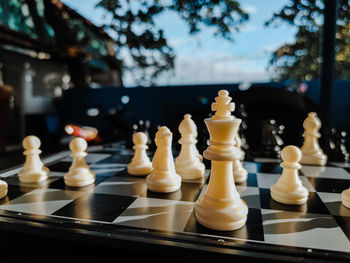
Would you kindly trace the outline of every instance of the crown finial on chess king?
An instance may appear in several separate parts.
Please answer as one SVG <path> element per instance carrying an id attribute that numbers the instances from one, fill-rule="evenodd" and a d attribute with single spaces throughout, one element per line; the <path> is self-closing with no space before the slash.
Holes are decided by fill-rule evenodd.
<path id="1" fill-rule="evenodd" d="M 195 213 L 197 221 L 206 227 L 217 230 L 234 230 L 240 228 L 245 225 L 247 218 L 248 208 L 240 198 L 239 194 L 235 186 L 233 174 L 233 161 L 240 158 L 240 153 L 238 149 L 234 147 L 235 143 L 234 138 L 241 122 L 241 119 L 233 117 L 231 113 L 234 109 L 234 103 L 231 103 L 231 98 L 227 90 L 220 90 L 212 105 L 212 109 L 216 114 L 210 118 L 204 120 L 210 135 L 210 145 L 204 153 L 204 157 L 211 161 L 211 172 L 208 186 L 204 194 L 197 201 L 195 205 Z"/>
<path id="2" fill-rule="evenodd" d="M 22 145 L 25 151 L 23 153 L 26 157 L 23 169 L 18 174 L 20 181 L 24 183 L 36 183 L 44 181 L 48 178 L 49 173 L 49 169 L 46 167 L 44 165 L 40 159 L 39 154 L 40 156 L 41 151 L 40 149 L 41 143 L 39 138 L 33 135 L 29 135 L 22 140 Z"/>
<path id="3" fill-rule="evenodd" d="M 211 119 L 221 119 L 225 120 L 226 119 L 230 120 L 234 118 L 231 114 L 235 109 L 235 105 L 232 101 L 231 103 L 232 98 L 230 97 L 229 96 L 229 92 L 226 90 L 219 90 L 218 95 L 215 99 L 216 102 L 212 103 L 211 106 L 212 111 L 215 111 L 215 115 L 211 117 L 213 118 Z"/>

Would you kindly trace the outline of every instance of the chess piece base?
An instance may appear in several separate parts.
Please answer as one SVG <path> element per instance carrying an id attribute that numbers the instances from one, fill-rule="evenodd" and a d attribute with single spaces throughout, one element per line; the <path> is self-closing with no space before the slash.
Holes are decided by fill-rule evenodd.
<path id="1" fill-rule="evenodd" d="M 233 163 L 233 170 L 234 182 L 237 183 L 242 183 L 246 181 L 248 176 L 248 173 L 246 169 L 244 169 L 240 161 L 241 160 L 234 160 Z"/>
<path id="2" fill-rule="evenodd" d="M 130 163 L 127 167 L 128 172 L 130 175 L 139 176 L 144 176 L 149 175 L 152 171 L 152 165 L 150 162 L 150 165 L 146 166 L 142 165 L 138 166 L 130 165 Z"/>
<path id="3" fill-rule="evenodd" d="M 312 165 L 325 166 L 327 162 L 327 156 L 320 152 L 310 155 L 312 154 L 306 154 L 304 151 L 302 154 L 302 157 L 300 161 L 301 164 L 310 165 Z"/>
<path id="4" fill-rule="evenodd" d="M 169 171 L 162 171 L 152 170 L 152 171 L 146 178 L 147 188 L 151 191 L 156 192 L 167 193 L 174 192 L 180 189 L 181 185 L 181 178 L 178 174 L 174 173 L 172 173 Z"/>
<path id="5" fill-rule="evenodd" d="M 343 206 L 344 206 L 350 209 L 350 189 L 347 189 L 343 191 L 341 195 L 342 195 L 342 202 Z"/>
<path id="6" fill-rule="evenodd" d="M 176 173 L 180 175 L 183 179 L 187 179 L 189 180 L 194 179 L 198 179 L 203 177 L 205 170 L 205 166 L 203 163 L 199 162 L 193 164 L 192 162 L 180 162 L 176 160 L 175 163 Z"/>
<path id="7" fill-rule="evenodd" d="M 48 179 L 49 173 L 50 172 L 48 168 L 44 166 L 42 166 L 41 170 L 27 171 L 31 169 L 22 170 L 18 175 L 20 182 L 25 183 L 37 183 L 42 182 Z"/>
<path id="8" fill-rule="evenodd" d="M 90 170 L 91 169 L 85 168 L 77 168 L 72 171 L 69 171 L 64 177 L 65 184 L 68 186 L 77 187 L 81 187 L 93 184 L 95 180 L 95 173 Z"/>
<path id="9" fill-rule="evenodd" d="M 276 184 L 272 186 L 271 187 L 270 191 L 272 199 L 280 203 L 291 205 L 300 205 L 306 203 L 308 199 L 308 191 L 305 187 L 301 186 L 293 187 L 282 187 Z M 286 189 L 289 188 L 291 189 Z"/>
<path id="10" fill-rule="evenodd" d="M 241 205 L 235 203 L 231 200 L 229 201 L 221 199 L 214 199 L 207 196 L 204 196 L 197 200 L 195 208 L 195 212 L 196 218 L 200 224 L 208 228 L 221 231 L 230 231 L 238 229 L 244 226 L 246 222 L 247 218 L 248 208 L 243 202 L 244 201 L 239 202 Z"/>

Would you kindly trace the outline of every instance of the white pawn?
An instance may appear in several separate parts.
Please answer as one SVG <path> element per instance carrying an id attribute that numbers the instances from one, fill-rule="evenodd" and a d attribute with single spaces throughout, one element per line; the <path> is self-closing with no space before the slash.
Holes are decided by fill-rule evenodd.
<path id="1" fill-rule="evenodd" d="M 24 183 L 38 183 L 47 180 L 49 173 L 50 172 L 48 168 L 44 166 L 44 165 L 40 159 L 39 155 L 41 152 L 40 147 L 41 143 L 39 138 L 32 135 L 25 137 L 23 141 L 22 140 L 22 145 L 25 150 L 23 154 L 26 156 L 24 165 L 23 169 L 19 172 L 18 176 L 20 181 Z"/>
<path id="2" fill-rule="evenodd" d="M 345 207 L 350 208 L 350 188 L 345 190 L 344 190 L 341 195 L 342 197 L 342 203 Z"/>
<path id="3" fill-rule="evenodd" d="M 147 142 L 148 138 L 146 134 L 143 132 L 136 132 L 135 134 L 134 132 L 132 139 L 134 144 L 133 149 L 135 150 L 134 155 L 130 163 L 128 164 L 127 169 L 129 174 L 134 175 L 144 176 L 150 174 L 152 170 L 152 164 L 149 159 L 147 155 L 146 150 L 148 149 Z"/>
<path id="4" fill-rule="evenodd" d="M 94 183 L 95 179 L 95 173 L 91 170 L 86 162 L 85 158 L 87 155 L 86 151 L 87 147 L 87 142 L 83 138 L 77 137 L 71 140 L 69 147 L 72 152 L 71 156 L 73 159 L 72 165 L 70 167 L 68 172 L 64 176 L 65 185 L 75 187 L 80 187 L 90 185 Z"/>
<path id="5" fill-rule="evenodd" d="M 327 161 L 327 156 L 323 152 L 319 145 L 318 140 L 321 136 L 319 130 L 321 126 L 321 122 L 316 113 L 314 112 L 310 112 L 307 118 L 303 121 L 303 126 L 305 130 L 303 134 L 304 140 L 303 146 L 301 148 L 302 153 L 302 157 L 300 163 L 302 164 L 317 165 L 324 166 Z"/>
<path id="6" fill-rule="evenodd" d="M 166 127 L 162 125 L 157 132 L 155 137 L 155 141 L 157 148 L 154 156 L 152 162 L 153 171 L 147 176 L 146 180 L 147 186 L 150 191 L 167 193 L 177 191 L 181 186 L 181 177 L 176 173 L 175 168 L 173 156 L 171 147 L 172 143 L 172 134 L 170 130 Z"/>
<path id="7" fill-rule="evenodd" d="M 235 183 L 242 183 L 246 181 L 248 176 L 248 174 L 247 170 L 243 167 L 242 162 L 242 161 L 244 158 L 244 152 L 241 148 L 241 141 L 237 131 L 235 138 L 235 141 L 236 143 L 234 147 L 238 149 L 240 153 L 240 158 L 238 159 L 233 160 L 233 174 Z"/>
<path id="8" fill-rule="evenodd" d="M 200 160 L 199 154 L 197 149 L 195 145 L 197 141 L 195 137 L 197 133 L 196 131 L 196 127 L 192 119 L 190 114 L 186 114 L 181 122 L 179 126 L 179 131 L 181 135 L 181 139 L 178 141 L 181 145 L 181 149 L 179 155 L 175 160 L 175 168 L 177 173 L 184 179 L 195 179 L 202 178 L 204 174 L 205 170 L 205 166 Z"/>
<path id="9" fill-rule="evenodd" d="M 283 161 L 280 165 L 283 169 L 282 175 L 281 175 L 276 184 L 272 185 L 270 191 L 272 199 L 283 204 L 298 205 L 304 204 L 308 199 L 308 190 L 303 186 L 301 181 L 299 177 L 298 170 L 302 167 L 298 162 L 300 161 L 302 154 L 299 148 L 290 144 L 289 146 L 284 147 L 281 153 L 281 157 Z"/>

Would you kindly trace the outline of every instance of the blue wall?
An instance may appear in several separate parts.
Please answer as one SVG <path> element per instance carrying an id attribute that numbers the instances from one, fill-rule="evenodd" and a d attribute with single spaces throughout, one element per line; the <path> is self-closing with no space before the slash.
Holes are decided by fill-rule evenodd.
<path id="1" fill-rule="evenodd" d="M 188 113 L 192 114 L 197 126 L 204 127 L 203 119 L 206 118 L 211 111 L 210 106 L 220 89 L 226 89 L 232 93 L 238 90 L 238 84 L 227 84 L 223 85 L 204 85 L 182 86 L 160 86 L 148 88 L 144 87 L 127 88 L 113 87 L 107 87 L 95 89 L 71 89 L 64 92 L 62 124 L 71 123 L 94 126 L 103 131 L 104 129 L 108 132 L 113 126 L 110 121 L 109 113 L 117 111 L 117 116 L 123 123 L 114 123 L 114 128 L 124 124 L 131 125 L 136 123 L 140 120 L 149 120 L 152 126 L 167 125 L 173 132 L 177 132 L 178 125 L 182 119 L 184 114 Z M 350 123 L 349 119 L 350 107 L 350 81 L 337 81 L 333 93 L 331 105 L 331 119 L 330 121 L 332 126 L 350 133 Z M 305 96 L 317 105 L 319 100 L 319 81 L 307 82 L 307 88 Z M 279 89 L 286 89 L 285 83 L 254 83 L 253 87 L 269 87 Z M 99 112 L 98 116 L 88 116 L 87 111 L 92 108 L 97 108 Z M 123 96 L 127 96 L 129 100 L 126 104 L 122 103 Z M 279 99 L 271 97 L 271 101 Z M 276 108 L 276 115 L 280 109 Z"/>
<path id="2" fill-rule="evenodd" d="M 331 104 L 331 108 L 330 117 L 331 115 L 330 124 L 331 126 L 342 130 L 346 130 L 350 134 L 350 80 L 336 80 L 334 88 L 332 92 Z M 307 83 L 308 87 L 306 94 L 309 98 L 317 104 L 319 103 L 320 95 L 320 91 L 319 87 L 320 85 L 319 81 L 312 81 Z"/>

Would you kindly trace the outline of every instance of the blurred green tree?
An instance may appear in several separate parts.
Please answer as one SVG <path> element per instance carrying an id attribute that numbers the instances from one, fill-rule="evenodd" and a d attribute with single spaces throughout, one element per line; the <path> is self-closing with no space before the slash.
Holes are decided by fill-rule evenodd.
<path id="1" fill-rule="evenodd" d="M 189 1 L 183 0 L 171 0 L 167 1 L 151 0 L 142 0 L 138 1 L 124 0 L 102 0 L 95 6 L 102 8 L 107 11 L 107 15 L 111 15 L 111 21 L 103 27 L 112 33 L 116 42 L 117 50 L 117 56 L 122 66 L 122 70 L 131 70 L 135 67 L 142 74 L 134 75 L 139 83 L 152 83 L 159 75 L 162 72 L 170 70 L 174 68 L 175 51 L 168 42 L 161 25 L 156 24 L 156 17 L 168 11 L 177 13 L 188 25 L 189 30 L 189 34 L 193 35 L 199 32 L 203 26 L 213 28 L 215 36 L 220 36 L 232 42 L 232 33 L 239 31 L 240 25 L 248 20 L 248 15 L 241 7 L 238 1 L 234 0 L 193 0 Z M 127 57 L 131 63 L 125 63 L 125 57 Z"/>
<path id="2" fill-rule="evenodd" d="M 266 25 L 273 25 L 277 26 L 284 22 L 294 26 L 298 26 L 298 30 L 295 37 L 295 42 L 291 43 L 286 43 L 273 52 L 270 62 L 270 66 L 274 68 L 278 74 L 277 80 L 281 80 L 292 79 L 300 81 L 305 81 L 319 78 L 320 74 L 321 53 L 320 50 L 322 38 L 323 10 L 324 5 L 322 0 L 291 0 L 278 12 L 274 13 L 272 17 L 266 23 Z M 339 79 L 350 79 L 350 73 L 350 0 L 339 0 L 337 25 L 336 44 L 336 77 Z"/>

